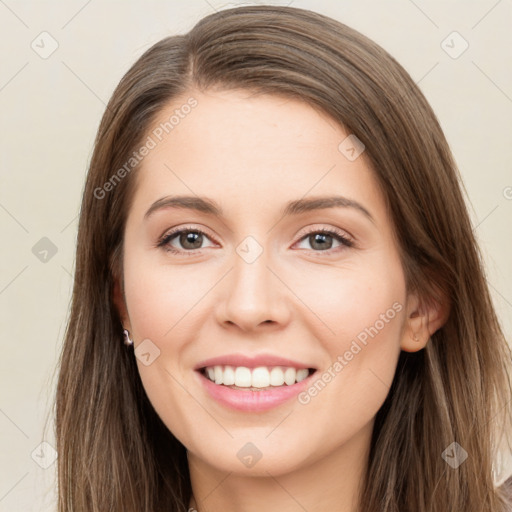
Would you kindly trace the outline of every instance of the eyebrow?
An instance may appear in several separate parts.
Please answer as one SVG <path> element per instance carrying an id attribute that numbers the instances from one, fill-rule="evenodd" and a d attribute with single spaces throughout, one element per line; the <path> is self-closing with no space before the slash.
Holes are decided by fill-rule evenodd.
<path id="1" fill-rule="evenodd" d="M 321 196 L 311 198 L 295 200 L 286 203 L 282 211 L 282 216 L 290 216 L 316 210 L 332 208 L 351 208 L 356 210 L 361 213 L 375 224 L 375 220 L 369 211 L 362 205 L 356 201 L 342 196 Z M 145 214 L 144 218 L 146 219 L 152 215 L 157 210 L 169 208 L 188 209 L 196 211 L 221 218 L 226 218 L 222 209 L 215 201 L 208 198 L 195 196 L 167 196 L 159 199 L 152 204 Z"/>

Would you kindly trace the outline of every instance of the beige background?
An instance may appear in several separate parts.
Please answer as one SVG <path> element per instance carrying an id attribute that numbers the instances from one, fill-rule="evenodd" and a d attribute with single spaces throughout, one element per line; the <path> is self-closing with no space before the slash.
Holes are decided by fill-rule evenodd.
<path id="1" fill-rule="evenodd" d="M 0 224 L 2 231 L 0 290 L 1 333 L 0 386 L 0 511 L 54 511 L 54 479 L 52 415 L 45 432 L 43 424 L 50 411 L 55 387 L 55 370 L 66 321 L 71 290 L 77 220 L 83 184 L 95 133 L 106 103 L 118 81 L 139 55 L 155 42 L 168 35 L 185 32 L 202 17 L 227 4 L 216 0 L 121 1 L 77 0 L 65 2 L 0 0 L 0 142 Z M 387 49 L 411 73 L 436 111 L 463 175 L 469 197 L 472 219 L 488 267 L 488 277 L 498 313 L 508 338 L 512 339 L 512 267 L 510 263 L 512 204 L 511 140 L 512 96 L 512 2 L 508 0 L 466 0 L 454 1 L 396 0 L 384 2 L 359 0 L 331 1 L 294 1 L 290 4 L 327 14 L 363 32 Z M 42 237 L 49 238 L 57 253 L 48 252 L 44 263 L 36 255 Z M 59 47 L 47 57 L 52 44 Z M 290 1 L 269 3 L 288 5 Z"/>

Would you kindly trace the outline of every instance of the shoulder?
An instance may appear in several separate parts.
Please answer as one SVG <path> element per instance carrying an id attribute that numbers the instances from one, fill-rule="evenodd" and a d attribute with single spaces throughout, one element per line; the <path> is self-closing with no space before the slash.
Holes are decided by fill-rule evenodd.
<path id="1" fill-rule="evenodd" d="M 512 476 L 511 476 L 500 485 L 499 489 L 504 497 L 505 497 L 510 504 L 510 508 L 511 512 L 512 512 Z"/>

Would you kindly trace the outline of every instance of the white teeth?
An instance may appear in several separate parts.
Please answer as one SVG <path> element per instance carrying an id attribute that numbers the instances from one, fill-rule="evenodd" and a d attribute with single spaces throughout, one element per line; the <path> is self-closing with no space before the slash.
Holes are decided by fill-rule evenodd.
<path id="1" fill-rule="evenodd" d="M 235 371 L 234 367 L 230 366 L 225 366 L 223 376 L 223 382 L 221 382 L 225 385 L 234 385 L 235 383 Z"/>
<path id="2" fill-rule="evenodd" d="M 251 369 L 244 367 L 237 367 L 235 370 L 235 385 L 239 387 L 251 387 L 252 383 L 251 382 Z M 218 368 L 222 371 L 222 367 L 215 367 Z"/>
<path id="3" fill-rule="evenodd" d="M 252 370 L 252 386 L 260 388 L 268 387 L 270 384 L 270 377 L 268 369 L 265 367 L 257 367 Z"/>
<path id="4" fill-rule="evenodd" d="M 291 385 L 295 383 L 296 374 L 296 370 L 293 368 L 287 368 L 284 373 L 284 378 L 285 382 L 287 385 Z"/>
<path id="5" fill-rule="evenodd" d="M 284 384 L 284 374 L 281 368 L 277 367 L 274 367 L 270 372 L 270 384 L 273 386 L 280 386 Z"/>
<path id="6" fill-rule="evenodd" d="M 252 369 L 245 367 L 238 367 L 217 365 L 212 367 L 207 367 L 205 375 L 212 381 L 218 384 L 222 384 L 228 386 L 264 388 L 272 386 L 292 385 L 305 379 L 309 374 L 309 370 L 305 368 L 297 369 L 290 367 L 259 367 Z"/>
<path id="7" fill-rule="evenodd" d="M 223 375 L 222 368 L 219 366 L 215 366 L 214 369 L 214 373 L 215 383 L 218 384 L 222 384 L 223 382 Z"/>
<path id="8" fill-rule="evenodd" d="M 296 374 L 296 381 L 299 382 L 303 380 L 308 377 L 309 373 L 309 370 L 307 369 L 299 369 Z"/>

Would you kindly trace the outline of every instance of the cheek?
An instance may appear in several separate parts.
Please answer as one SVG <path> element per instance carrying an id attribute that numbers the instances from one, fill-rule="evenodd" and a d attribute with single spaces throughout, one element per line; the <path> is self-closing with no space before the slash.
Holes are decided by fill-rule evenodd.
<path id="1" fill-rule="evenodd" d="M 387 395 L 394 376 L 400 349 L 400 339 L 405 317 L 405 284 L 400 265 L 388 265 L 386 273 L 376 264 L 372 270 L 343 272 L 337 275 L 330 273 L 331 278 L 322 289 L 312 284 L 319 279 L 306 280 L 310 289 L 308 305 L 322 320 L 322 325 L 316 332 L 329 356 L 331 364 L 321 371 L 310 387 L 300 398 L 313 421 L 325 431 L 333 428 L 329 434 L 335 437 L 341 435 L 339 429 L 343 426 L 343 435 L 357 430 L 374 417 Z"/>
<path id="2" fill-rule="evenodd" d="M 344 404 L 344 410 L 376 412 L 385 398 L 394 375 L 400 350 L 400 340 L 405 318 L 405 302 L 406 294 L 404 278 L 400 266 L 392 264 L 389 259 L 386 273 L 378 264 L 357 270 L 348 268 L 334 274 L 330 268 L 324 275 L 330 279 L 322 279 L 318 271 L 305 280 L 299 293 L 308 300 L 310 327 L 316 325 L 314 335 L 322 344 L 332 364 L 318 376 L 318 389 L 330 388 L 325 392 L 324 399 L 329 395 L 329 402 Z M 317 390 L 312 390 L 312 395 L 316 394 Z M 317 283 L 326 283 L 322 287 Z"/>
<path id="3" fill-rule="evenodd" d="M 158 265 L 152 262 L 145 263 L 143 258 L 127 258 L 125 269 L 125 289 L 128 312 L 135 336 L 163 341 L 171 337 L 178 340 L 181 329 L 188 328 L 188 337 L 190 333 L 190 323 L 194 321 L 194 315 L 200 311 L 199 301 L 207 295 L 212 285 L 215 281 L 213 276 L 209 279 L 209 271 L 202 266 Z"/>
<path id="4" fill-rule="evenodd" d="M 308 307 L 302 309 L 311 320 L 311 325 L 318 325 L 317 336 L 329 346 L 331 355 L 335 352 L 341 353 L 348 349 L 352 340 L 357 339 L 362 343 L 370 339 L 379 337 L 383 345 L 389 338 L 398 343 L 403 320 L 400 311 L 404 309 L 406 294 L 404 278 L 401 267 L 388 259 L 386 266 L 374 260 L 371 264 L 336 268 L 324 266 L 302 271 L 300 279 L 289 274 L 286 279 L 294 282 L 294 292 Z"/>

